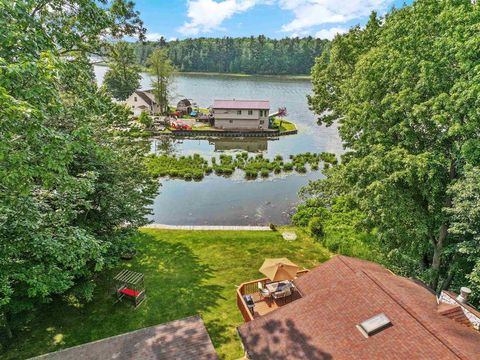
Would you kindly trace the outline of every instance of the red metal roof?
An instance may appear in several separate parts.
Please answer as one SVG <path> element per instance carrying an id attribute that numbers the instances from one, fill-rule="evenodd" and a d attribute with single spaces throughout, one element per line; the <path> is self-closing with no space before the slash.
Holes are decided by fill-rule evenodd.
<path id="1" fill-rule="evenodd" d="M 377 264 L 343 256 L 337 256 L 294 281 L 303 297 L 272 312 L 240 326 L 238 330 L 246 350 L 253 360 L 262 359 L 307 359 L 311 360 L 332 359 L 476 359 L 480 353 L 480 333 L 438 313 L 435 294 L 412 280 L 395 275 Z M 389 318 L 393 325 L 368 338 L 364 337 L 356 327 L 360 323 L 382 312 Z"/>
<path id="2" fill-rule="evenodd" d="M 269 101 L 265 100 L 238 100 L 232 99 L 234 100 L 214 100 L 213 109 L 243 109 L 268 110 L 270 109 L 270 105 Z"/>

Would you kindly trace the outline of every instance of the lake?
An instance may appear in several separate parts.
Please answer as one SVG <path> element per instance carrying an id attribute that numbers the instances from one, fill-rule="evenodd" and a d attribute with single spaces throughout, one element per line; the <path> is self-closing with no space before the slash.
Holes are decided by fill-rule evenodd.
<path id="1" fill-rule="evenodd" d="M 272 111 L 285 106 L 288 114 L 285 118 L 296 123 L 298 130 L 298 135 L 281 137 L 277 140 L 255 139 L 251 140 L 215 139 L 210 140 L 161 138 L 152 140 L 152 151 L 159 152 L 166 148 L 178 154 L 189 154 L 198 153 L 207 158 L 223 153 L 232 154 L 241 151 L 247 151 L 252 154 L 263 153 L 267 158 L 280 154 L 285 158 L 292 154 L 308 152 L 332 152 L 338 154 L 342 153 L 341 143 L 336 127 L 317 126 L 315 115 L 309 110 L 306 97 L 311 91 L 311 84 L 309 80 L 286 79 L 271 77 L 242 77 L 215 75 L 178 74 L 174 77 L 172 89 L 172 103 L 186 97 L 193 100 L 201 107 L 209 107 L 215 99 L 264 99 L 270 101 Z M 190 182 L 174 179 L 161 179 L 160 193 L 155 200 L 151 220 L 156 223 L 175 225 L 241 225 L 286 224 L 290 222 L 290 216 L 299 201 L 298 190 L 312 180 L 322 178 L 321 172 L 317 171 L 302 175 L 295 173 L 279 175 L 247 182 L 239 172 L 228 178 L 220 177 L 213 174 L 205 177 L 201 182 Z M 107 68 L 95 66 L 97 81 L 101 82 Z M 149 88 L 150 81 L 147 75 L 143 75 L 141 85 L 143 89 Z"/>

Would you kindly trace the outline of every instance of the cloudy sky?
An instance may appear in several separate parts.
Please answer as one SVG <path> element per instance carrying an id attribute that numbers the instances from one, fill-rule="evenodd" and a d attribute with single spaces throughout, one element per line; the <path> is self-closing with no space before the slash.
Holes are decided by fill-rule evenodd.
<path id="1" fill-rule="evenodd" d="M 210 37 L 264 35 L 274 38 L 280 38 L 290 36 L 305 36 L 310 35 L 322 38 L 332 38 L 335 34 L 344 32 L 350 27 L 357 24 L 364 24 L 370 12 L 374 10 L 382 15 L 394 6 L 399 8 L 405 3 L 411 3 L 413 0 L 136 0 L 137 9 L 141 12 L 141 16 L 148 30 L 147 39 L 156 40 L 162 35 L 168 39 L 205 36 Z"/>

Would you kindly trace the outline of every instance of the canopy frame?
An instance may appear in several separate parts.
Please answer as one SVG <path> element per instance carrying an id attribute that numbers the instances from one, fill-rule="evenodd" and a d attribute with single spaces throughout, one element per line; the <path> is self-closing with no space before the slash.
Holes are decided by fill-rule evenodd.
<path id="1" fill-rule="evenodd" d="M 117 274 L 114 278 L 115 286 L 115 290 L 117 297 L 117 301 L 121 301 L 125 298 L 130 298 L 136 309 L 146 298 L 146 291 L 144 281 L 144 274 L 125 269 Z"/>

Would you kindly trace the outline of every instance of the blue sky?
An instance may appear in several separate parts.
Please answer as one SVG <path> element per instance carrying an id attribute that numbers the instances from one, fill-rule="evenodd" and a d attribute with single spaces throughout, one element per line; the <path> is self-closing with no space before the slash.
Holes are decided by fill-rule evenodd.
<path id="1" fill-rule="evenodd" d="M 161 36 L 169 39 L 182 39 L 188 37 L 206 36 L 211 37 L 263 35 L 274 38 L 279 38 L 291 36 L 312 36 L 331 39 L 335 34 L 344 32 L 350 27 L 357 24 L 363 25 L 366 21 L 370 12 L 375 9 L 381 15 L 393 7 L 400 7 L 405 3 L 411 3 L 411 0 L 259 0 L 136 0 L 136 7 L 139 11 L 147 29 L 147 39 L 156 40 Z"/>

